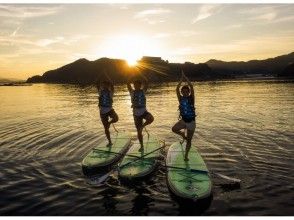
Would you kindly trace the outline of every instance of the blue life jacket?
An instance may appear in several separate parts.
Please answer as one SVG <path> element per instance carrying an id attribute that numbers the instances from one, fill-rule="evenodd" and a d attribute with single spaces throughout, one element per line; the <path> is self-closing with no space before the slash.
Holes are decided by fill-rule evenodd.
<path id="1" fill-rule="evenodd" d="M 131 99 L 132 103 L 132 108 L 141 108 L 146 107 L 146 99 L 145 94 L 143 90 L 134 90 L 133 92 L 132 101 Z"/>
<path id="2" fill-rule="evenodd" d="M 101 90 L 99 96 L 99 106 L 102 107 L 112 107 L 113 100 L 111 94 L 112 93 L 108 90 Z"/>
<path id="3" fill-rule="evenodd" d="M 196 115 L 195 112 L 194 102 L 191 96 L 186 97 L 182 96 L 181 96 L 179 104 L 180 115 L 182 119 L 186 122 L 190 122 L 194 120 L 195 120 Z"/>

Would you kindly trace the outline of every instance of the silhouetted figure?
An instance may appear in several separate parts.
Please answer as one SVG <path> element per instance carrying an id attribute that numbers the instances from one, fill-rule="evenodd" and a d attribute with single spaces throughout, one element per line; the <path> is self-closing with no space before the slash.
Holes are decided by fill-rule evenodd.
<path id="1" fill-rule="evenodd" d="M 176 91 L 179 103 L 180 117 L 181 119 L 172 127 L 172 131 L 177 134 L 182 135 L 183 139 L 187 141 L 185 153 L 185 161 L 188 161 L 188 154 L 191 147 L 191 141 L 196 127 L 195 118 L 196 116 L 194 103 L 195 105 L 195 99 L 193 85 L 185 75 L 182 71 L 182 76 L 180 81 L 178 85 L 177 86 Z M 185 79 L 188 85 L 180 86 Z M 183 129 L 187 129 L 187 133 L 185 136 L 185 132 L 181 131 Z"/>
<path id="2" fill-rule="evenodd" d="M 142 132 L 144 127 L 150 124 L 154 121 L 152 114 L 147 111 L 146 106 L 146 99 L 145 94 L 147 90 L 148 86 L 147 81 L 144 81 L 144 83 L 140 80 L 135 80 L 133 83 L 134 89 L 132 86 L 130 81 L 128 81 L 127 86 L 131 96 L 131 99 L 133 111 L 134 120 L 137 131 L 137 135 L 141 146 L 140 151 L 143 151 L 143 137 Z M 142 121 L 145 119 L 145 122 Z"/>
<path id="3" fill-rule="evenodd" d="M 109 128 L 111 124 L 117 122 L 118 120 L 118 116 L 116 112 L 114 110 L 112 106 L 113 102 L 114 87 L 111 81 L 104 81 L 100 84 L 97 83 L 97 87 L 99 95 L 99 103 L 100 117 L 104 127 L 106 136 L 110 145 L 112 144 L 110 136 Z"/>

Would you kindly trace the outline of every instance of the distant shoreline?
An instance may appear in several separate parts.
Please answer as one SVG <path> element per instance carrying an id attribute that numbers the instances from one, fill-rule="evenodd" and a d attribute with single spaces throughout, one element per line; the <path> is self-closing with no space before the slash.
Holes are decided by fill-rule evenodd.
<path id="1" fill-rule="evenodd" d="M 129 66 L 125 60 L 106 58 L 105 57 L 92 61 L 82 58 L 53 70 L 47 71 L 41 75 L 35 75 L 26 80 L 30 83 L 58 83 L 81 84 L 92 84 L 95 82 L 111 79 L 115 83 L 125 83 L 129 77 L 142 77 L 151 82 L 156 82 L 177 81 L 180 76 L 181 71 L 184 71 L 186 75 L 190 80 L 207 81 L 245 79 L 245 80 L 253 78 L 259 79 L 274 78 L 276 77 L 293 79 L 294 65 L 294 51 L 292 53 L 262 60 L 253 60 L 246 62 L 226 62 L 218 60 L 210 60 L 205 63 L 199 63 L 197 64 L 189 62 L 181 63 L 172 63 L 159 57 L 143 56 L 137 63 L 135 68 Z"/>
<path id="2" fill-rule="evenodd" d="M 279 77 L 244 77 L 242 78 L 223 79 L 209 80 L 202 80 L 196 79 L 198 80 L 192 80 L 192 82 L 208 82 L 206 83 L 213 82 L 243 82 L 265 82 L 263 81 L 272 82 L 270 81 L 277 82 L 294 83 L 294 79 L 285 78 Z M 76 83 L 71 83 L 45 82 L 36 83 L 18 82 L 11 82 L 9 83 L 0 83 L 0 86 L 31 86 L 34 84 L 44 84 L 69 85 L 73 85 L 88 86 L 95 85 L 95 83 L 80 84 Z M 168 81 L 155 82 L 151 82 L 151 84 L 159 84 L 172 83 L 179 82 L 176 80 L 169 80 L 171 81 L 166 80 Z M 126 83 L 119 82 L 114 84 L 116 85 L 123 85 Z"/>
<path id="3" fill-rule="evenodd" d="M 0 82 L 0 86 L 31 86 L 32 84 L 33 83 L 21 82 L 2 82 L 4 83 Z"/>

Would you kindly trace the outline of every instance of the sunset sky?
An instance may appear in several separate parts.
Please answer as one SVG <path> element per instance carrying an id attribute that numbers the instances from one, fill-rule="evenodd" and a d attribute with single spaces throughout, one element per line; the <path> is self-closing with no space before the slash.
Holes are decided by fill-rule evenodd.
<path id="1" fill-rule="evenodd" d="M 13 5 L 5 4 L 0 4 L 0 78 L 12 78 L 25 79 L 33 75 L 42 74 L 47 70 L 54 69 L 80 58 L 85 58 L 93 60 L 103 57 L 119 58 L 126 59 L 131 63 L 144 55 L 159 56 L 171 62 L 205 62 L 210 59 L 219 59 L 227 61 L 238 60 L 263 59 L 289 53 L 294 51 L 294 4 L 265 4 L 261 5 L 249 4 L 212 4 L 208 5 L 198 4 L 93 4 L 57 5 L 17 4 Z"/>

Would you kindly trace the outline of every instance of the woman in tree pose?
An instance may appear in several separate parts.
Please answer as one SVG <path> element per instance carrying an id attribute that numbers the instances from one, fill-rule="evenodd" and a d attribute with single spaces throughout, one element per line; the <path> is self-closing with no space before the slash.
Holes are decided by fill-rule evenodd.
<path id="1" fill-rule="evenodd" d="M 177 86 L 176 90 L 178 101 L 179 101 L 180 119 L 172 128 L 172 131 L 177 134 L 182 135 L 183 139 L 187 141 L 185 153 L 185 161 L 188 161 L 188 154 L 191 147 L 191 141 L 196 128 L 195 117 L 196 117 L 195 110 L 195 99 L 193 85 L 185 75 L 182 71 L 182 76 L 180 81 Z M 183 82 L 184 79 L 186 81 L 188 85 L 180 86 Z M 184 129 L 188 130 L 186 136 L 184 132 L 180 130 Z"/>
<path id="2" fill-rule="evenodd" d="M 112 123 L 116 123 L 118 120 L 118 116 L 112 106 L 113 102 L 114 86 L 112 82 L 110 81 L 104 81 L 100 84 L 97 84 L 97 87 L 99 95 L 99 103 L 100 117 L 104 127 L 106 136 L 108 140 L 108 146 L 112 145 L 112 143 L 110 135 L 109 128 Z"/>
<path id="3" fill-rule="evenodd" d="M 135 124 L 137 131 L 137 136 L 141 146 L 140 151 L 143 151 L 143 137 L 142 132 L 144 127 L 150 124 L 154 121 L 154 119 L 151 113 L 147 111 L 146 106 L 146 99 L 145 94 L 147 90 L 148 86 L 147 81 L 144 81 L 144 83 L 140 80 L 135 80 L 133 83 L 133 88 L 130 81 L 130 79 L 127 84 L 127 87 L 131 96 L 131 99 L 133 111 L 133 115 Z M 142 121 L 145 120 L 145 122 Z"/>

